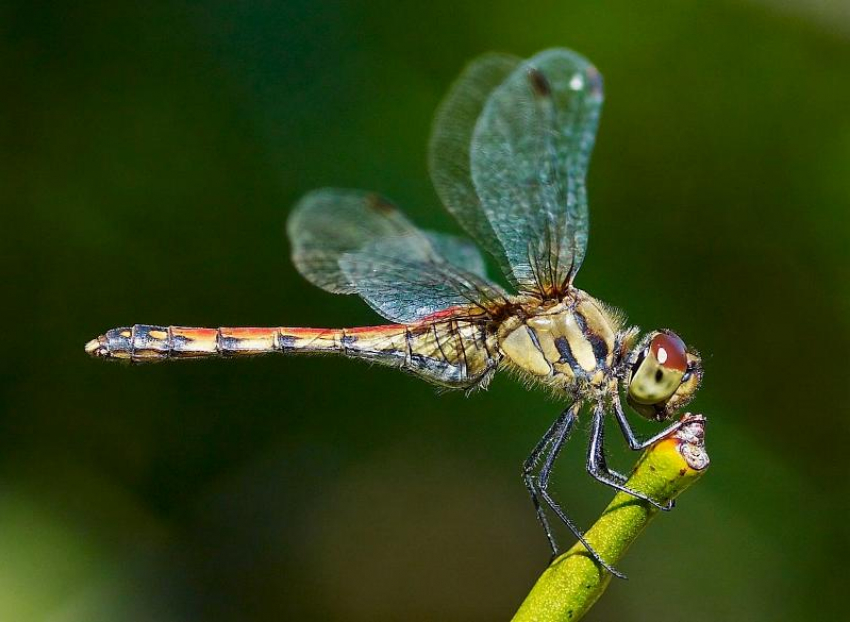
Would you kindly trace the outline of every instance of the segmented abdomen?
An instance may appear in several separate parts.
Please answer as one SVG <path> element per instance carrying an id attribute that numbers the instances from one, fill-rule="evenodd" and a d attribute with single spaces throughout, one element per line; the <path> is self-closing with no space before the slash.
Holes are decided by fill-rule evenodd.
<path id="1" fill-rule="evenodd" d="M 315 354 L 336 353 L 406 370 L 442 386 L 464 388 L 486 382 L 500 361 L 493 338 L 482 323 L 451 319 L 408 325 L 393 324 L 384 326 L 332 329 L 283 327 L 273 328 L 202 328 L 171 326 L 137 325 L 112 329 L 87 344 L 86 350 L 90 355 L 136 363 L 216 356 L 237 357 L 279 352 Z"/>

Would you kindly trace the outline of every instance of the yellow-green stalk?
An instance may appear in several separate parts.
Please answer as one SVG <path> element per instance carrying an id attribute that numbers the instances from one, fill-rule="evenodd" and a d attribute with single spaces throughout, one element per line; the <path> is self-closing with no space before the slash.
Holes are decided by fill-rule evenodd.
<path id="1" fill-rule="evenodd" d="M 611 579 L 611 575 L 592 559 L 581 544 L 577 543 L 568 551 L 556 558 L 539 578 L 514 617 L 513 622 L 573 622 L 582 618 L 602 594 Z M 704 446 L 705 417 L 688 413 L 683 416 L 681 428 L 653 445 L 642 455 L 626 485 L 663 503 L 674 499 L 698 479 L 708 467 L 709 459 Z M 629 547 L 658 512 L 656 508 L 625 493 L 619 492 L 594 525 L 585 535 L 588 542 L 608 563 L 616 566 Z"/>

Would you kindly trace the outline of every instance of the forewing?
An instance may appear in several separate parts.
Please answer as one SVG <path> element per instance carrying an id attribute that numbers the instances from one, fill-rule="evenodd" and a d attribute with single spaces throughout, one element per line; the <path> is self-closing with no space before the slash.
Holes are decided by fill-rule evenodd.
<path id="1" fill-rule="evenodd" d="M 392 203 L 376 194 L 355 190 L 321 189 L 310 193 L 296 206 L 287 224 L 296 268 L 311 282 L 333 293 L 358 294 L 382 316 L 392 321 L 408 323 L 452 306 L 469 306 L 485 312 L 504 302 L 504 292 L 485 277 L 483 257 L 469 241 L 455 236 L 423 232 L 404 217 Z"/>
<path id="2" fill-rule="evenodd" d="M 491 92 L 508 77 L 521 61 L 518 57 L 499 54 L 488 54 L 477 59 L 468 66 L 454 84 L 438 109 L 434 119 L 430 141 L 428 158 L 431 177 L 436 191 L 447 209 L 477 242 L 496 259 L 507 276 L 512 277 L 506 254 L 487 216 L 483 210 L 471 177 L 470 162 L 470 147 L 476 123 Z"/>
<path id="3" fill-rule="evenodd" d="M 524 291 L 537 292 L 545 297 L 557 297 L 572 281 L 583 261 L 587 245 L 588 219 L 585 180 L 603 98 L 602 79 L 597 70 L 583 57 L 569 50 L 553 49 L 545 51 L 522 63 L 490 94 L 473 132 L 470 156 L 472 181 L 490 225 L 501 243 L 517 284 Z"/>

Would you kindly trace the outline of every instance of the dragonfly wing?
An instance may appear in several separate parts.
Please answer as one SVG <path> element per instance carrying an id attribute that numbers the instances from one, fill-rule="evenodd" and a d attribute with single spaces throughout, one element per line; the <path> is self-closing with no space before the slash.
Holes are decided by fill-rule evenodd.
<path id="1" fill-rule="evenodd" d="M 486 279 L 486 264 L 477 246 L 468 239 L 458 236 L 430 231 L 424 232 L 434 251 L 449 263 L 464 270 Z"/>
<path id="2" fill-rule="evenodd" d="M 522 290 L 538 292 L 547 297 L 556 296 L 571 283 L 583 260 L 587 246 L 588 220 L 585 180 L 603 99 L 602 77 L 583 56 L 564 49 L 551 49 L 543 52 L 520 64 L 489 96 L 475 127 L 470 148 L 470 163 L 472 180 L 484 212 L 504 251 L 516 281 Z"/>
<path id="3" fill-rule="evenodd" d="M 299 272 L 312 283 L 332 293 L 352 294 L 357 292 L 354 286 L 343 273 L 339 265 L 339 259 L 344 253 L 359 249 L 375 239 L 408 235 L 416 228 L 389 202 L 377 194 L 356 190 L 324 188 L 310 192 L 302 198 L 292 211 L 287 222 L 287 231 L 292 247 L 292 259 Z"/>
<path id="4" fill-rule="evenodd" d="M 457 306 L 473 307 L 484 313 L 505 302 L 505 293 L 485 277 L 483 257 L 469 241 L 450 235 L 423 232 L 414 225 L 389 201 L 373 193 L 354 190 L 323 189 L 309 193 L 296 207 L 287 224 L 293 250 L 293 261 L 300 272 L 311 282 L 333 293 L 358 294 L 383 317 L 395 322 L 410 323 L 447 308 Z"/>
<path id="5" fill-rule="evenodd" d="M 340 266 L 358 293 L 382 316 L 396 322 L 411 323 L 450 307 L 476 307 L 480 312 L 487 313 L 495 307 L 506 303 L 505 293 L 497 286 L 474 272 L 460 268 L 438 255 L 426 236 L 420 235 L 378 239 L 357 251 L 343 255 L 340 260 Z"/>
<path id="6" fill-rule="evenodd" d="M 510 278 L 512 274 L 505 252 L 487 216 L 483 210 L 471 176 L 470 161 L 470 146 L 477 121 L 491 92 L 506 79 L 522 60 L 517 57 L 499 54 L 488 54 L 477 59 L 468 66 L 454 84 L 438 109 L 434 119 L 429 146 L 428 160 L 432 182 L 445 207 L 474 239 L 498 261 L 504 273 Z"/>

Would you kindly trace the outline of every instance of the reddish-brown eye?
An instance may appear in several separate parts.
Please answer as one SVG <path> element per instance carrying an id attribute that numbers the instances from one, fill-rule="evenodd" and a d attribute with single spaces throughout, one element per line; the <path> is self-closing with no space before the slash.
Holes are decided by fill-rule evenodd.
<path id="1" fill-rule="evenodd" d="M 683 341 L 676 335 L 672 333 L 660 333 L 653 338 L 650 345 L 650 349 L 656 360 L 665 368 L 683 373 L 687 370 L 687 348 Z"/>

